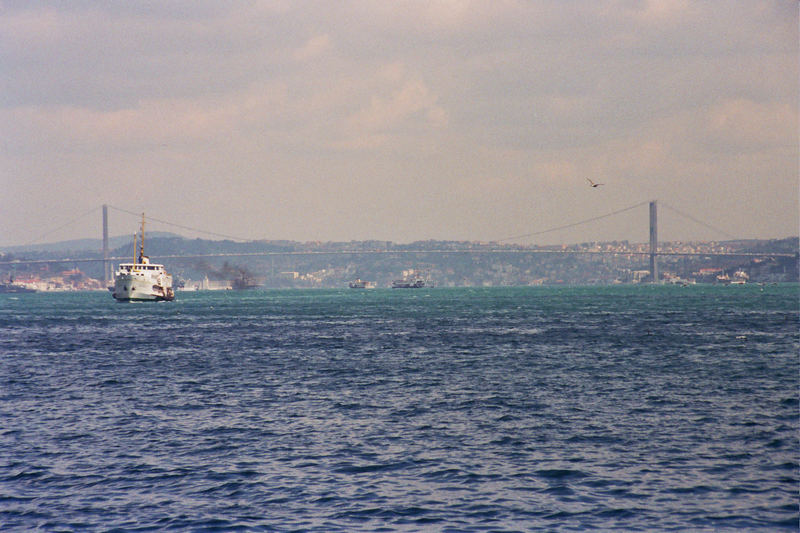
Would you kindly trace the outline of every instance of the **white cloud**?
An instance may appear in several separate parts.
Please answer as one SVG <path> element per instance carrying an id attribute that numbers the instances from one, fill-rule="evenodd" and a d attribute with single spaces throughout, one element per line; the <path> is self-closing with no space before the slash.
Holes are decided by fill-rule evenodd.
<path id="1" fill-rule="evenodd" d="M 446 125 L 446 112 L 436 105 L 436 98 L 421 80 L 408 80 L 386 97 L 378 96 L 373 96 L 370 100 L 369 104 L 350 117 L 347 122 L 350 128 L 356 131 L 383 131 L 392 130 L 416 115 L 421 115 L 426 121 L 435 126 Z"/>
<path id="2" fill-rule="evenodd" d="M 322 55 L 331 48 L 331 40 L 329 34 L 324 34 L 313 37 L 307 41 L 304 45 L 293 53 L 294 58 L 299 61 L 305 61 L 316 58 Z"/>
<path id="3" fill-rule="evenodd" d="M 724 99 L 711 106 L 703 118 L 703 126 L 701 130 L 704 142 L 727 151 L 743 152 L 748 151 L 761 151 L 769 148 L 780 150 L 796 146 L 798 122 L 797 115 L 797 107 L 787 102 L 757 102 L 742 98 Z"/>

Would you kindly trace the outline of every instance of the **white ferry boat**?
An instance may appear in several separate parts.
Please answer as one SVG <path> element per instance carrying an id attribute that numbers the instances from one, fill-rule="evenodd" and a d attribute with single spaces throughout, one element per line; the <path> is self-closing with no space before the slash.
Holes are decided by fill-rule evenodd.
<path id="1" fill-rule="evenodd" d="M 118 301 L 170 301 L 174 299 L 174 292 L 172 286 L 172 276 L 168 274 L 163 265 L 151 263 L 148 257 L 144 255 L 144 215 L 142 216 L 141 241 L 138 256 L 132 263 L 121 263 L 115 274 L 115 281 L 112 295 Z M 134 250 L 136 250 L 136 235 L 134 235 Z"/>

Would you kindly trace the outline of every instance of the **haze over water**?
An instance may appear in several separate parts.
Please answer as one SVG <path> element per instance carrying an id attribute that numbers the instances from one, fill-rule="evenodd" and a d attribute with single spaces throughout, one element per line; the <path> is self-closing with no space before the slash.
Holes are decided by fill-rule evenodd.
<path id="1" fill-rule="evenodd" d="M 798 285 L 773 286 L 652 286 L 387 290 L 315 290 L 179 293 L 176 302 L 157 304 L 116 304 L 107 293 L 0 295 L 0 528 L 7 530 L 146 530 L 151 529 L 356 531 L 677 530 L 794 530 L 798 529 Z"/>

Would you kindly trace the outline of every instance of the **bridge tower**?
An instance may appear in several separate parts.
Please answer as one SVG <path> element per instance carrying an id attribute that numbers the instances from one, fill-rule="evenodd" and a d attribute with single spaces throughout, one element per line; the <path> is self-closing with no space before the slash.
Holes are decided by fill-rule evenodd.
<path id="1" fill-rule="evenodd" d="M 651 279 L 653 283 L 658 283 L 659 277 L 657 259 L 657 247 L 658 243 L 657 234 L 657 203 L 655 199 L 649 203 L 649 216 L 650 248 L 650 265 Z"/>
<path id="2" fill-rule="evenodd" d="M 108 222 L 108 212 L 107 205 L 104 204 L 102 209 L 103 231 L 103 277 L 105 286 L 108 286 L 110 280 L 108 259 L 109 257 Z"/>

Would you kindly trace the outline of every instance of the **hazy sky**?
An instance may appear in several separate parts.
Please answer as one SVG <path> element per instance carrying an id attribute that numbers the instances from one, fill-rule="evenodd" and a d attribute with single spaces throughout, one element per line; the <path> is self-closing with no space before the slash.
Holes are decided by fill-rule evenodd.
<path id="1" fill-rule="evenodd" d="M 80 216 L 105 204 L 188 226 L 251 239 L 415 241 L 427 239 L 494 240 L 534 233 L 658 199 L 661 240 L 720 239 L 726 236 L 668 209 L 667 205 L 736 237 L 779 238 L 798 234 L 798 3 L 794 1 L 485 0 L 367 1 L 210 1 L 128 2 L 0 0 L 0 245 L 23 244 L 78 217 L 76 222 L 47 236 L 46 241 L 100 236 L 100 212 Z M 537 243 L 624 239 L 648 241 L 646 204 L 614 217 L 570 229 L 517 239 Z M 137 228 L 136 218 L 111 210 L 111 235 L 132 234 Z M 587 177 L 606 185 L 589 188 Z M 176 230 L 154 222 L 151 229 Z"/>

